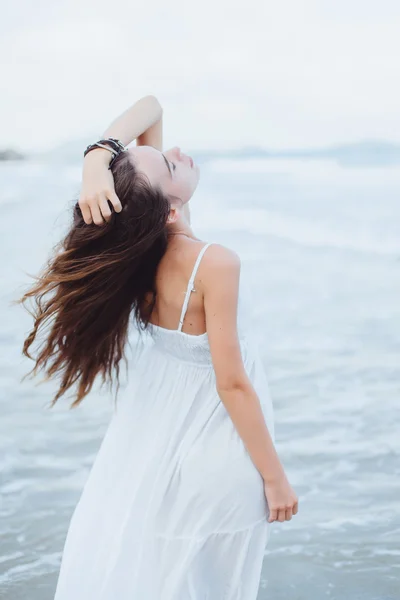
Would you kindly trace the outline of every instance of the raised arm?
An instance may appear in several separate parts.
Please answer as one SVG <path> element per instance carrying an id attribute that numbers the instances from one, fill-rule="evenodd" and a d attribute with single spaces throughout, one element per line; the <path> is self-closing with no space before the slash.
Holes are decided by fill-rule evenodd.
<path id="1" fill-rule="evenodd" d="M 113 176 L 108 168 L 112 155 L 107 149 L 97 148 L 87 154 L 83 162 L 82 186 L 79 203 L 85 223 L 89 224 L 93 222 L 100 225 L 112 215 L 108 203 L 108 199 L 118 213 L 123 209 L 115 192 Z M 137 145 L 150 145 L 161 151 L 162 147 L 162 107 L 154 96 L 150 95 L 141 98 L 114 120 L 100 137 L 105 138 L 113 137 L 118 139 L 126 146 L 136 139 Z"/>
<path id="2" fill-rule="evenodd" d="M 207 252 L 200 267 L 206 318 L 206 325 L 214 369 L 216 374 L 217 390 L 220 397 L 265 484 L 265 491 L 270 511 L 269 522 L 276 520 L 282 521 L 289 520 L 297 511 L 297 498 L 287 479 L 268 430 L 257 394 L 247 374 L 243 363 L 237 329 L 237 312 L 240 271 L 240 261 L 236 254 L 222 246 L 212 245 Z"/>
<path id="3" fill-rule="evenodd" d="M 102 137 L 104 138 L 113 137 L 119 139 L 126 146 L 136 139 L 137 145 L 148 145 L 162 151 L 162 118 L 163 110 L 158 100 L 153 95 L 149 95 L 142 98 L 136 102 L 113 121 L 105 131 Z"/>

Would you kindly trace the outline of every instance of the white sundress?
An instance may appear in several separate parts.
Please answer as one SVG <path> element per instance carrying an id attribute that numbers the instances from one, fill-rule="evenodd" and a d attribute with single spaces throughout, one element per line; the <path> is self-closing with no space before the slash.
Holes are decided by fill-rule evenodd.
<path id="1" fill-rule="evenodd" d="M 178 330 L 168 330 L 154 325 L 150 326 L 151 338 L 132 368 L 133 393 L 119 400 L 71 521 L 65 544 L 56 592 L 54 600 L 256 600 L 265 548 L 271 525 L 267 521 L 269 512 L 262 480 L 218 395 L 207 335 L 193 335 L 182 332 L 182 327 L 201 258 L 210 244 L 206 244 L 199 254 L 188 284 Z M 274 416 L 266 376 L 258 353 L 243 330 L 241 319 L 246 309 L 240 295 L 238 322 L 240 341 L 245 368 L 259 396 L 269 431 L 274 441 Z"/>

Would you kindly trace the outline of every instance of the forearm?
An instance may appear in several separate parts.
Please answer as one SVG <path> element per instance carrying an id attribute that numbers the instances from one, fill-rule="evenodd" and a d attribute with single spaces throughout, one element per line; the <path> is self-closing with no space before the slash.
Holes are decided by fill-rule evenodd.
<path id="1" fill-rule="evenodd" d="M 219 389 L 218 391 L 222 401 L 228 412 L 240 436 L 248 451 L 253 462 L 263 478 L 267 482 L 272 482 L 277 480 L 284 474 L 284 470 L 276 451 L 273 441 L 267 427 L 258 397 L 253 387 L 249 381 L 228 389 Z"/>
<path id="2" fill-rule="evenodd" d="M 111 137 L 119 139 L 125 146 L 141 136 L 158 122 L 162 117 L 162 108 L 156 97 L 149 95 L 142 98 L 136 102 L 113 121 L 104 132 L 102 137 L 107 138 Z"/>

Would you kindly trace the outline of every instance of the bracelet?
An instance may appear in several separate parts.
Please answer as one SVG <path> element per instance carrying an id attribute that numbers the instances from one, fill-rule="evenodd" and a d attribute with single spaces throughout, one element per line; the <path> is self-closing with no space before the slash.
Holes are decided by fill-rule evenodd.
<path id="1" fill-rule="evenodd" d="M 102 139 L 97 142 L 98 143 L 108 144 L 109 145 L 118 153 L 121 151 L 125 150 L 125 147 L 121 141 L 115 138 L 109 138 L 105 139 Z"/>
<path id="2" fill-rule="evenodd" d="M 109 150 L 113 155 L 117 154 L 116 150 L 108 145 L 105 145 L 99 142 L 94 143 L 87 146 L 84 152 L 84 158 L 91 151 L 99 147 L 102 148 Z"/>
<path id="3" fill-rule="evenodd" d="M 99 147 L 105 149 L 109 150 L 113 155 L 113 156 L 110 162 L 109 169 L 117 156 L 123 151 L 125 151 L 125 147 L 121 141 L 114 138 L 110 138 L 106 139 L 102 139 L 97 142 L 93 144 L 89 144 L 86 148 L 84 152 L 84 157 L 92 150 Z"/>
<path id="4" fill-rule="evenodd" d="M 108 138 L 108 140 L 99 140 L 102 141 L 109 141 L 117 145 L 121 150 L 125 150 L 125 147 L 123 143 L 119 140 L 115 138 Z"/>
<path id="5" fill-rule="evenodd" d="M 116 150 L 116 152 L 112 158 L 109 164 L 108 169 L 110 170 L 114 161 L 120 153 L 126 151 L 126 149 L 123 143 L 119 140 L 115 138 L 109 138 L 106 140 L 100 140 L 100 142 L 111 143 Z"/>
<path id="6" fill-rule="evenodd" d="M 99 142 L 97 142 L 93 144 L 85 150 L 84 156 L 86 156 L 86 154 L 97 147 L 105 149 L 109 151 L 113 154 L 113 158 L 117 155 L 116 151 L 111 147 L 107 145 L 103 144 Z"/>

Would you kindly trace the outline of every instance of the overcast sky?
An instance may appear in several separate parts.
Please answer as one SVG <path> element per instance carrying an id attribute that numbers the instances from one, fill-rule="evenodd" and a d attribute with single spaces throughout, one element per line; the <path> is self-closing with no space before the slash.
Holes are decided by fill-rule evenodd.
<path id="1" fill-rule="evenodd" d="M 191 0 L 111 1 L 107 0 L 17 0 L 3 4 L 0 41 L 2 76 L 0 146 L 44 149 L 70 139 L 101 134 L 110 121 L 143 94 L 156 94 L 164 108 L 166 145 L 177 144 L 192 148 L 223 148 L 253 144 L 269 147 L 306 147 L 371 138 L 400 141 L 400 34 L 400 2 L 393 0 Z"/>

